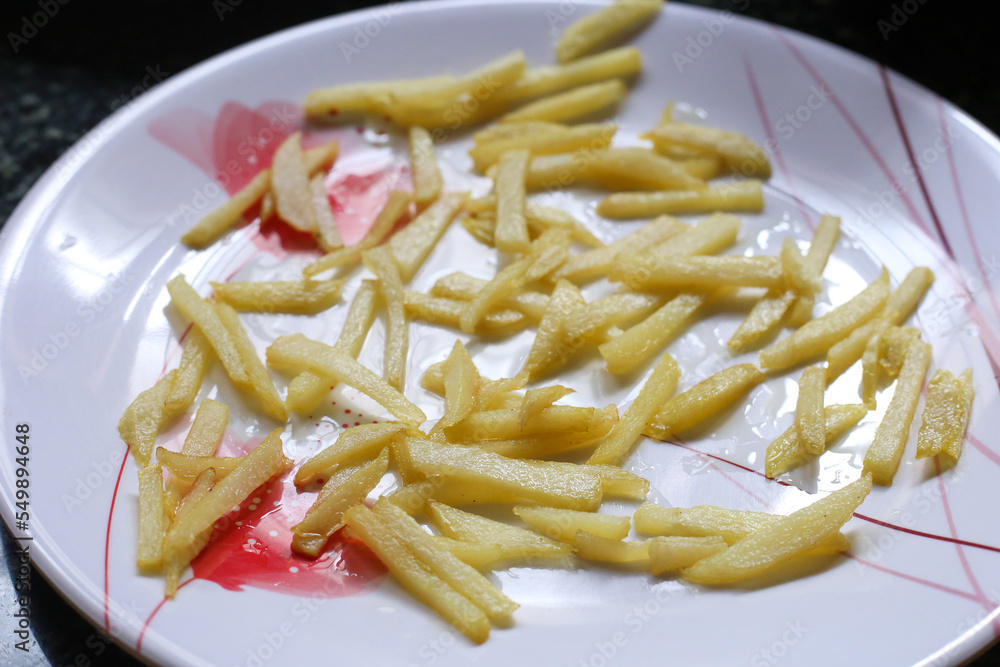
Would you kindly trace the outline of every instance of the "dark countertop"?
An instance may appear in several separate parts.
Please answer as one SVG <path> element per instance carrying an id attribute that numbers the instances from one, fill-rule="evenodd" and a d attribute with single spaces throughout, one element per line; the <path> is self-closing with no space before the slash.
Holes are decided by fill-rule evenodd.
<path id="1" fill-rule="evenodd" d="M 52 0 L 45 5 L 59 9 L 34 36 L 24 30 L 24 19 L 40 10 L 39 1 L 4 0 L 0 8 L 0 127 L 0 226 L 44 170 L 78 139 L 131 95 L 134 85 L 149 73 L 165 78 L 222 51 L 268 33 L 326 15 L 379 3 L 353 2 L 205 0 Z M 854 50 L 907 75 L 970 113 L 996 133 L 1000 133 L 1000 88 L 995 84 L 1000 58 L 988 45 L 995 26 L 982 15 L 979 3 L 917 0 L 695 0 L 694 4 L 725 9 L 800 30 Z M 9 567 L 0 578 L 0 663 L 7 665 L 138 665 L 84 620 L 34 571 L 31 576 L 31 649 L 27 654 L 11 650 L 16 564 L 11 555 L 16 546 L 6 529 L 0 529 L 0 554 Z M 1000 647 L 995 647 L 972 664 L 981 667 L 1000 663 Z M 28 35 L 26 42 L 10 35 Z"/>

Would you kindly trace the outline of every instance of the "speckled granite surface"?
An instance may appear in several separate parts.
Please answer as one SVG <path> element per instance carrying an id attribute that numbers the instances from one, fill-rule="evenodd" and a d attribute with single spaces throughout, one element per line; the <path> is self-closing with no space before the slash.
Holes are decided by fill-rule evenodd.
<path id="1" fill-rule="evenodd" d="M 109 114 L 152 70 L 158 77 L 176 73 L 210 56 L 264 34 L 331 13 L 374 4 L 369 2 L 260 1 L 231 4 L 236 10 L 219 15 L 217 3 L 201 0 L 140 1 L 60 0 L 59 9 L 44 28 L 25 42 L 9 37 L 23 32 L 23 17 L 38 10 L 37 2 L 5 0 L 0 4 L 0 106 L 0 225 L 47 167 L 88 130 Z M 695 0 L 694 4 L 725 9 L 798 29 L 857 51 L 902 72 L 955 103 L 996 132 L 1000 132 L 1000 88 L 996 84 L 1000 58 L 990 45 L 995 39 L 992 23 L 978 14 L 978 3 L 910 0 L 913 10 L 896 31 L 885 26 L 901 0 Z M 11 650 L 10 641 L 16 563 L 11 556 L 16 546 L 5 529 L 0 529 L 0 551 L 8 568 L 0 577 L 0 665 L 138 665 L 80 618 L 37 573 L 32 574 L 31 618 L 34 643 L 27 654 Z M 978 667 L 1000 664 L 1000 649 L 995 648 L 974 663 Z"/>

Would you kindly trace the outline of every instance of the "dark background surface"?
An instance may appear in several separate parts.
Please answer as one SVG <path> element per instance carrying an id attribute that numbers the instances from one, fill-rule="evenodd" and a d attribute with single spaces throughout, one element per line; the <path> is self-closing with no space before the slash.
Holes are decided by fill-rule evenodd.
<path id="1" fill-rule="evenodd" d="M 254 0 L 163 0 L 157 1 L 65 0 L 0 0 L 0 225 L 46 168 L 78 139 L 130 96 L 133 89 L 151 70 L 159 76 L 173 75 L 215 54 L 255 38 L 326 15 L 379 3 Z M 996 38 L 995 22 L 983 16 L 980 3 L 933 0 L 705 0 L 692 3 L 732 11 L 802 31 L 860 53 L 901 72 L 958 105 L 996 133 L 1000 131 L 1000 56 L 993 42 Z M 31 579 L 31 651 L 26 654 L 11 650 L 14 576 L 11 554 L 16 545 L 7 530 L 0 527 L 0 555 L 8 566 L 0 575 L 0 664 L 46 666 L 139 664 L 98 634 L 35 572 Z M 24 22 L 45 7 L 54 15 L 33 35 Z M 973 663 L 977 667 L 1000 664 L 1000 648 L 996 647 Z M 25 42 L 11 37 L 11 33 L 31 37 Z M 899 29 L 891 23 L 894 13 Z"/>

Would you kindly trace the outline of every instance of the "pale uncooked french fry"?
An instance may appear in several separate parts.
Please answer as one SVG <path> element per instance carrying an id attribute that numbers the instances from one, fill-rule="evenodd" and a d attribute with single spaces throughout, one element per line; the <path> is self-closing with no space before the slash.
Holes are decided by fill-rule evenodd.
<path id="1" fill-rule="evenodd" d="M 212 358 L 212 349 L 209 342 L 198 327 L 192 326 L 183 340 L 182 345 L 183 351 L 176 375 L 165 403 L 166 410 L 171 414 L 181 413 L 193 404 L 198 395 Z"/>
<path id="2" fill-rule="evenodd" d="M 150 388 L 139 393 L 128 406 L 120 419 L 118 427 L 120 435 L 139 465 L 144 467 L 149 464 L 157 434 L 170 417 L 165 407 L 165 402 L 178 371 L 172 370 L 161 378 Z"/>
<path id="3" fill-rule="evenodd" d="M 732 245 L 736 241 L 741 225 L 740 219 L 736 216 L 724 213 L 715 213 L 701 220 L 692 227 L 684 229 L 679 233 L 664 240 L 651 249 L 652 254 L 659 257 L 666 257 L 682 255 L 712 255 Z"/>
<path id="4" fill-rule="evenodd" d="M 609 79 L 611 80 L 590 84 L 552 95 L 528 104 L 506 114 L 500 119 L 501 123 L 536 121 L 563 122 L 600 111 L 618 103 L 626 97 L 628 91 L 623 81 L 619 79 Z"/>
<path id="5" fill-rule="evenodd" d="M 232 340 L 231 336 L 211 304 L 200 297 L 197 293 L 186 281 L 183 275 L 178 275 L 167 282 L 167 290 L 171 297 L 171 302 L 189 319 L 198 327 L 208 340 L 232 381 L 238 386 L 244 386 L 250 381 L 240 355 Z"/>
<path id="6" fill-rule="evenodd" d="M 363 256 L 364 264 L 378 279 L 381 298 L 386 310 L 386 329 L 384 375 L 392 386 L 402 391 L 405 386 L 405 373 L 409 342 L 403 284 L 399 271 L 389 248 L 381 247 L 366 251 Z"/>
<path id="7" fill-rule="evenodd" d="M 514 103 L 607 79 L 626 78 L 639 73 L 642 68 L 641 52 L 634 46 L 624 46 L 563 64 L 526 69 L 517 81 L 497 91 L 496 99 L 508 103 Z"/>
<path id="8" fill-rule="evenodd" d="M 569 314 L 585 303 L 577 287 L 561 278 L 557 283 L 542 319 L 538 326 L 537 334 L 533 342 L 523 371 L 531 377 L 536 377 L 563 365 L 576 350 L 563 336 L 565 319 Z"/>
<path id="9" fill-rule="evenodd" d="M 557 60 L 561 63 L 566 63 L 607 47 L 611 43 L 649 23 L 656 17 L 663 5 L 663 0 L 619 0 L 576 21 L 566 28 L 559 40 L 556 47 Z"/>
<path id="10" fill-rule="evenodd" d="M 253 344 L 250 340 L 235 310 L 225 304 L 216 304 L 215 309 L 223 325 L 227 330 L 240 357 L 248 378 L 247 385 L 236 385 L 251 392 L 257 399 L 264 413 L 279 423 L 285 423 L 288 418 L 287 408 L 278 394 L 271 377 L 260 358 Z"/>
<path id="11" fill-rule="evenodd" d="M 624 332 L 599 346 L 599 352 L 605 360 L 609 371 L 615 374 L 630 372 L 645 363 L 690 324 L 692 318 L 702 307 L 708 303 L 711 297 L 704 294 L 682 294 L 673 298 L 641 322 L 631 327 Z"/>
<path id="12" fill-rule="evenodd" d="M 753 364 L 739 364 L 723 370 L 705 379 L 684 392 L 665 401 L 645 426 L 644 434 L 660 440 L 665 440 L 697 425 L 713 416 L 730 405 L 766 378 Z"/>
<path id="13" fill-rule="evenodd" d="M 339 301 L 344 279 L 320 280 L 261 282 L 245 282 L 211 283 L 217 300 L 228 305 L 239 312 L 314 314 L 324 311 Z"/>
<path id="14" fill-rule="evenodd" d="M 477 170 L 483 172 L 498 161 L 503 154 L 509 151 L 519 149 L 527 149 L 532 156 L 568 152 L 582 149 L 599 150 L 606 148 L 610 143 L 617 130 L 617 125 L 599 123 L 579 125 L 571 127 L 557 126 L 551 130 L 534 134 L 504 138 L 479 144 L 472 148 L 469 153 Z"/>
<path id="15" fill-rule="evenodd" d="M 316 479 L 330 474 L 339 467 L 375 457 L 390 444 L 391 440 L 405 429 L 405 425 L 396 423 L 372 423 L 348 428 L 341 432 L 336 441 L 304 462 L 296 473 L 294 483 L 298 486 L 306 485 Z"/>
<path id="16" fill-rule="evenodd" d="M 405 228 L 391 238 L 388 245 L 399 268 L 400 275 L 404 283 L 410 282 L 464 204 L 467 197 L 466 193 L 449 193 L 442 196 L 410 222 Z"/>
<path id="17" fill-rule="evenodd" d="M 436 281 L 430 292 L 432 296 L 467 301 L 471 301 L 479 291 L 488 284 L 488 280 L 477 278 L 461 272 L 454 272 L 441 278 Z M 549 296 L 540 292 L 521 290 L 513 295 L 508 295 L 499 302 L 499 307 L 516 309 L 535 320 L 540 320 L 543 316 L 549 301 Z"/>
<path id="18" fill-rule="evenodd" d="M 642 137 L 651 140 L 658 149 L 675 146 L 701 153 L 718 155 L 731 170 L 745 177 L 756 176 L 767 179 L 771 174 L 771 169 L 767 154 L 761 147 L 741 134 L 710 127 L 674 122 L 660 125 Z"/>
<path id="19" fill-rule="evenodd" d="M 800 445 L 797 427 L 794 424 L 768 446 L 765 457 L 765 473 L 767 477 L 772 478 L 802 465 L 816 457 L 808 452 Z M 825 447 L 830 445 L 848 429 L 857 423 L 867 412 L 867 408 L 862 404 L 830 405 L 824 408 L 825 422 Z"/>
<path id="20" fill-rule="evenodd" d="M 352 83 L 317 89 L 310 92 L 304 104 L 306 114 L 311 117 L 316 117 L 345 114 L 356 112 L 384 115 L 391 112 L 389 101 L 392 92 L 403 90 L 415 90 L 455 80 L 452 75 L 438 75 L 430 77 L 393 81 Z"/>
<path id="21" fill-rule="evenodd" d="M 659 537 L 649 540 L 648 552 L 650 571 L 658 575 L 677 571 L 691 566 L 698 561 L 709 556 L 722 552 L 727 548 L 725 541 L 718 536 L 692 537 L 671 536 L 673 537 Z"/>
<path id="22" fill-rule="evenodd" d="M 467 305 L 460 318 L 460 326 L 462 331 L 466 333 L 473 333 L 483 318 L 505 295 L 516 291 L 526 281 L 526 274 L 532 263 L 532 258 L 525 257 L 507 266 L 499 271 L 496 276 L 485 285 Z"/>
<path id="23" fill-rule="evenodd" d="M 409 153 L 414 189 L 414 199 L 419 207 L 424 207 L 437 199 L 443 186 L 443 181 L 435 154 L 433 139 L 427 130 L 418 126 L 411 126 L 409 130 Z"/>
<path id="24" fill-rule="evenodd" d="M 603 247 L 590 250 L 570 257 L 556 273 L 555 277 L 581 282 L 592 280 L 604 276 L 614 264 L 615 258 L 619 256 L 632 257 L 644 250 L 656 246 L 673 237 L 680 235 L 690 229 L 682 222 L 669 216 L 660 216 L 631 233 Z"/>
<path id="25" fill-rule="evenodd" d="M 624 256 L 619 258 L 608 275 L 609 281 L 625 283 L 630 288 L 638 290 L 703 290 L 730 286 L 735 287 L 780 287 L 786 284 L 780 261 L 776 257 L 764 256 L 655 256 L 648 253 L 637 256 Z"/>
<path id="26" fill-rule="evenodd" d="M 469 307 L 469 302 L 427 295 L 419 292 L 407 290 L 404 295 L 406 311 L 412 317 L 459 330 L 461 319 Z M 497 311 L 485 313 L 478 323 L 476 333 L 482 335 L 505 336 L 522 329 L 531 322 L 521 311 L 505 309 Z"/>
<path id="27" fill-rule="evenodd" d="M 824 402 L 825 382 L 825 370 L 820 366 L 813 366 L 804 370 L 799 381 L 799 391 L 796 407 L 795 425 L 798 436 L 799 446 L 809 454 L 816 456 L 825 451 L 826 435 Z"/>
<path id="28" fill-rule="evenodd" d="M 163 544 L 167 523 L 162 467 L 158 464 L 148 466 L 139 470 L 139 510 L 137 549 L 137 565 L 142 570 L 157 570 L 163 566 Z"/>
<path id="29" fill-rule="evenodd" d="M 445 413 L 439 421 L 435 428 L 445 428 L 453 425 L 463 420 L 475 409 L 480 380 L 479 373 L 469 353 L 461 341 L 456 340 L 451 352 L 445 363 L 444 372 L 444 385 L 446 405 Z"/>
<path id="30" fill-rule="evenodd" d="M 692 176 L 676 162 L 645 148 L 635 147 L 623 147 L 591 152 L 587 164 L 587 171 L 594 180 L 606 189 L 620 191 L 643 190 L 704 190 L 708 188 L 702 180 Z"/>
<path id="31" fill-rule="evenodd" d="M 264 169 L 256 174 L 254 178 L 222 205 L 205 216 L 193 227 L 181 237 L 181 242 L 194 249 L 204 249 L 220 238 L 233 227 L 243 220 L 244 214 L 268 192 L 271 186 L 271 169 Z"/>
<path id="32" fill-rule="evenodd" d="M 603 217 L 616 219 L 641 218 L 664 214 L 674 215 L 708 213 L 719 211 L 740 211 L 755 213 L 762 211 L 764 206 L 762 183 L 753 179 L 709 186 L 704 190 L 674 190 L 655 192 L 619 192 L 613 193 L 600 202 L 596 212 Z"/>
<path id="33" fill-rule="evenodd" d="M 506 252 L 527 252 L 530 242 L 524 211 L 525 201 L 525 174 L 530 155 L 526 149 L 515 149 L 505 153 L 500 157 L 495 178 L 495 190 L 497 194 L 497 220 L 494 232 L 494 242 L 497 249 Z"/>

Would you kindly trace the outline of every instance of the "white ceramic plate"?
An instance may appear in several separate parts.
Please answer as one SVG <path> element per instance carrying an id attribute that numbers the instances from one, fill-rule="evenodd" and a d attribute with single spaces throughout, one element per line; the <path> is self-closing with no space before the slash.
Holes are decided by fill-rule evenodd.
<path id="1" fill-rule="evenodd" d="M 847 52 L 764 24 L 674 4 L 639 40 L 647 70 L 619 115 L 623 143 L 652 125 L 667 100 L 677 100 L 679 114 L 745 133 L 770 147 L 775 168 L 765 215 L 747 216 L 738 251 L 773 252 L 786 234 L 805 240 L 818 210 L 843 216 L 845 233 L 827 270 L 822 310 L 849 297 L 885 263 L 897 282 L 914 264 L 931 266 L 939 277 L 916 319 L 935 348 L 934 368 L 975 368 L 977 396 L 965 455 L 957 469 L 941 474 L 908 455 L 892 488 L 876 489 L 847 528 L 854 545 L 850 556 L 815 563 L 807 574 L 766 587 L 707 590 L 642 575 L 589 568 L 500 571 L 494 577 L 521 606 L 513 628 L 496 630 L 487 645 L 475 648 L 403 592 L 357 551 L 333 549 L 320 566 L 297 572 L 283 557 L 289 516 L 306 505 L 278 484 L 231 520 L 229 539 L 173 603 L 162 604 L 162 581 L 134 571 L 136 476 L 115 428 L 123 407 L 175 360 L 184 325 L 167 306 L 164 282 L 180 271 L 205 294 L 209 280 L 288 277 L 313 256 L 246 227 L 206 253 L 192 253 L 177 243 L 184 227 L 227 196 L 210 175 L 236 160 L 230 190 L 256 168 L 254 140 L 271 141 L 301 124 L 297 113 L 274 101 L 299 102 L 312 87 L 339 82 L 463 71 L 520 45 L 533 63 L 551 63 L 554 37 L 568 21 L 593 10 L 595 2 L 460 2 L 397 5 L 320 21 L 252 43 L 169 80 L 99 126 L 50 169 L 7 222 L 1 249 L 2 514 L 15 533 L 15 424 L 30 425 L 30 548 L 35 564 L 82 613 L 146 661 L 172 665 L 275 665 L 329 658 L 351 664 L 462 665 L 748 664 L 956 664 L 977 653 L 1000 633 L 1000 526 L 992 515 L 1000 455 L 988 434 L 1000 430 L 997 393 L 989 352 L 997 359 L 1000 312 L 990 284 L 996 273 L 995 194 L 1000 186 L 1000 143 L 977 123 L 915 84 Z M 760 476 L 765 445 L 792 421 L 797 371 L 756 388 L 746 407 L 713 424 L 685 445 L 641 444 L 627 465 L 652 480 L 651 500 L 679 506 L 710 503 L 757 510 L 789 512 L 857 477 L 875 415 L 817 464 L 775 483 Z M 351 190 L 397 177 L 403 155 L 395 138 L 352 128 L 310 131 L 310 140 L 340 136 L 345 152 L 329 187 Z M 684 387 L 731 363 L 721 343 L 741 319 L 738 313 L 720 311 L 669 346 L 685 371 Z M 286 451 L 297 459 L 332 439 L 348 419 L 373 419 L 362 401 L 340 391 L 322 413 L 288 427 Z M 413 283 L 420 290 L 454 268 L 489 277 L 497 260 L 455 226 Z M 414 323 L 407 391 L 432 416 L 440 414 L 440 403 L 417 386 L 421 369 L 445 356 L 456 334 Z M 637 389 L 609 378 L 596 359 L 584 360 L 560 376 L 578 389 L 574 404 L 628 403 Z M 329 339 L 337 333 L 344 306 L 314 320 L 265 316 L 244 318 L 261 350 L 278 333 L 298 330 Z M 238 449 L 266 431 L 214 371 L 204 392 L 234 405 L 228 448 Z M 512 374 L 524 358 L 530 333 L 493 346 L 471 346 L 486 375 Z M 609 240 L 636 226 L 598 220 L 593 213 L 594 194 L 549 195 Z M 450 185 L 484 191 L 485 181 L 465 178 L 464 136 L 440 150 Z M 857 369 L 835 384 L 829 400 L 856 401 Z M 361 359 L 379 369 L 382 330 L 376 326 Z M 187 417 L 161 439 L 175 447 L 190 423 Z M 369 193 L 346 203 L 345 222 L 360 214 Z M 609 503 L 611 513 L 632 511 L 626 503 Z"/>

